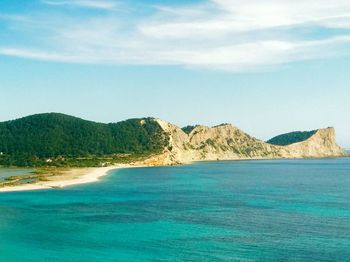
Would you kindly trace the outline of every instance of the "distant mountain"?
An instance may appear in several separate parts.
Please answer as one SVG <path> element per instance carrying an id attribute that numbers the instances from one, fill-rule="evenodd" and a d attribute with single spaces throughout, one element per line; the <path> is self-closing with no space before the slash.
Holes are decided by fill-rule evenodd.
<path id="1" fill-rule="evenodd" d="M 250 136 L 232 125 L 224 124 L 213 127 L 198 126 L 189 126 L 182 129 L 161 119 L 148 118 L 130 119 L 122 122 L 106 124 L 93 122 L 62 114 L 54 113 L 34 115 L 15 120 L 0 123 L 0 165 L 44 165 L 48 161 L 53 161 L 52 165 L 68 166 L 73 164 L 80 166 L 81 159 L 91 159 L 83 165 L 99 165 L 97 163 L 114 161 L 122 154 L 127 155 L 141 154 L 149 158 L 149 164 L 164 165 L 202 160 L 264 159 L 281 158 L 327 157 L 345 156 L 346 152 L 335 143 L 335 132 L 333 128 L 329 128 L 308 132 L 295 132 L 279 136 L 270 140 L 266 143 Z"/>
<path id="2" fill-rule="evenodd" d="M 306 131 L 302 132 L 300 131 L 292 132 L 280 135 L 277 136 L 267 141 L 267 143 L 275 145 L 279 145 L 283 146 L 288 145 L 295 143 L 301 142 L 306 140 L 312 136 L 318 131 L 316 130 L 312 130 L 314 131 Z"/>

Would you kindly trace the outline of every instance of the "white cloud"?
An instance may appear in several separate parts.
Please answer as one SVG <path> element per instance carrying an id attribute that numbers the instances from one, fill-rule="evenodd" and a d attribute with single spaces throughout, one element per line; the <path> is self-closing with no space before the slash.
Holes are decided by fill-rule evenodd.
<path id="1" fill-rule="evenodd" d="M 116 2 L 99 0 L 51 0 L 43 0 L 43 3 L 50 5 L 59 6 L 75 6 L 88 8 L 101 9 L 110 10 L 115 8 L 116 6 Z"/>
<path id="2" fill-rule="evenodd" d="M 69 62 L 76 62 L 78 57 L 71 56 L 60 53 L 49 52 L 34 50 L 19 48 L 0 48 L 0 54 L 8 56 L 11 56 L 25 58 L 40 60 L 48 61 Z"/>
<path id="3" fill-rule="evenodd" d="M 132 14 L 122 20 L 116 10 L 105 16 L 90 15 L 68 19 L 50 19 L 50 25 L 45 27 L 46 37 L 43 46 L 8 47 L 1 45 L 0 54 L 35 59 L 65 62 L 131 64 L 161 64 L 191 67 L 240 71 L 262 68 L 297 61 L 322 58 L 350 54 L 350 32 L 318 35 L 318 31 L 337 29 L 350 29 L 350 2 L 342 0 L 327 1 L 323 0 L 311 0 L 307 1 L 295 0 L 266 0 L 262 1 L 244 0 L 213 0 L 202 4 L 178 7 L 156 6 L 153 15 L 137 17 Z M 117 2 L 88 0 L 54 1 L 55 4 L 72 4 L 105 9 L 113 8 Z M 47 16 L 32 16 L 39 33 L 43 30 Z M 312 30 L 306 39 L 297 33 L 305 29 Z"/>
<path id="4" fill-rule="evenodd" d="M 304 25 L 331 26 L 337 23 L 345 24 L 350 21 L 350 2 L 339 0 L 330 1 L 318 0 L 311 0 L 307 1 L 303 0 L 267 0 L 263 1 L 249 0 L 213 0 L 214 5 L 209 7 L 198 17 L 194 17 L 190 15 L 184 17 L 179 14 L 169 19 L 169 15 L 165 13 L 163 17 L 159 16 L 155 19 L 145 23 L 140 26 L 140 30 L 145 34 L 156 37 L 170 37 L 177 38 L 187 37 L 192 35 L 197 36 L 201 35 L 206 36 L 222 34 L 226 35 L 241 32 L 245 32 L 261 30 L 269 30 L 280 27 L 295 27 Z M 185 8 L 180 11 L 186 12 Z"/>

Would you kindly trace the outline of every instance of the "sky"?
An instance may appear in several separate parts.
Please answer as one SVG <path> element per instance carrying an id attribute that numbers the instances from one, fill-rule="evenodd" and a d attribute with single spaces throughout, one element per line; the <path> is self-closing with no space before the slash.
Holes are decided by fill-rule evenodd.
<path id="1" fill-rule="evenodd" d="M 259 139 L 266 140 L 278 134 L 298 130 L 310 130 L 331 126 L 336 128 L 338 142 L 344 147 L 350 148 L 350 126 L 349 122 L 350 102 L 350 2 L 346 0 L 191 0 L 31 0 L 0 0 L 0 122 L 36 113 L 51 112 L 60 112 L 99 122 L 115 122 L 129 118 L 150 116 L 161 118 L 181 126 L 192 124 L 202 124 L 210 126 L 222 123 L 231 123 Z"/>

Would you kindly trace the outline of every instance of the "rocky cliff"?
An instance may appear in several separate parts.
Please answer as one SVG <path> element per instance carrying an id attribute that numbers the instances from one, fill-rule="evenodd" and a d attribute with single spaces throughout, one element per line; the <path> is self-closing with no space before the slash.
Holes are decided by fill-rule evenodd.
<path id="1" fill-rule="evenodd" d="M 106 124 L 94 122 L 58 113 L 44 113 L 30 116 L 10 121 L 0 122 L 0 165 L 7 166 L 81 166 L 102 165 L 113 162 L 133 160 L 146 158 L 139 164 L 152 165 L 166 165 L 203 160 L 267 159 L 280 158 L 336 157 L 347 155 L 336 143 L 334 129 L 330 128 L 315 130 L 308 132 L 292 132 L 275 137 L 267 143 L 250 136 L 233 125 L 225 124 L 213 127 L 199 126 L 188 126 L 182 129 L 168 122 L 153 118 L 141 118 Z"/>
<path id="2" fill-rule="evenodd" d="M 338 146 L 335 140 L 335 131 L 333 128 L 319 129 L 310 137 L 307 140 L 285 146 L 272 145 L 250 136 L 233 125 L 225 124 L 213 127 L 199 126 L 194 127 L 188 134 L 178 127 L 163 120 L 157 119 L 158 123 L 169 137 L 167 146 L 162 157 L 163 164 L 187 163 L 192 161 L 209 160 L 227 160 L 250 159 L 298 158 L 308 158 L 337 157 L 346 156 L 346 152 L 342 148 Z"/>

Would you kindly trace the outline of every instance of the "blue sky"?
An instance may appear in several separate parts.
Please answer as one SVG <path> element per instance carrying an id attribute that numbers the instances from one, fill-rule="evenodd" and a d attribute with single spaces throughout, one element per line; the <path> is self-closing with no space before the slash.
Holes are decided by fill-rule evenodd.
<path id="1" fill-rule="evenodd" d="M 152 116 L 159 117 L 182 126 L 199 123 L 208 125 L 229 122 L 259 138 L 266 139 L 283 132 L 333 126 L 337 129 L 339 143 L 345 147 L 350 147 L 350 125 L 348 121 L 350 92 L 350 3 L 340 0 L 329 1 L 321 0 L 308 1 L 266 0 L 262 1 L 242 0 L 175 1 L 91 0 L 31 0 L 23 1 L 1 0 L 0 8 L 0 121 L 40 112 L 61 112 L 101 122 L 113 122 L 133 117 Z"/>

